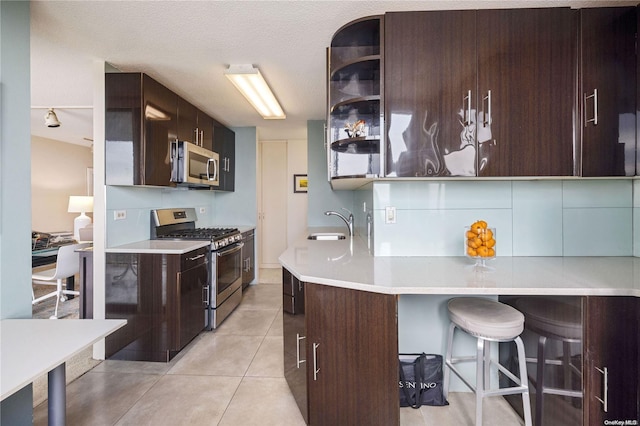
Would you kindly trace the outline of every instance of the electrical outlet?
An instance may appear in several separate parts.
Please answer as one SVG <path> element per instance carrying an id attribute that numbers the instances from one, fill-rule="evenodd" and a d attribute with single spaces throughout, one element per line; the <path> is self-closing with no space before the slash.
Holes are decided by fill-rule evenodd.
<path id="1" fill-rule="evenodd" d="M 385 223 L 388 224 L 395 224 L 396 222 L 396 208 L 394 207 L 389 206 L 385 207 Z"/>
<path id="2" fill-rule="evenodd" d="M 199 213 L 201 214 L 205 214 L 206 212 L 206 208 L 204 207 L 200 207 L 199 209 Z"/>
<path id="3" fill-rule="evenodd" d="M 122 220 L 126 219 L 126 210 L 116 210 L 118 211 L 114 211 L 114 220 Z"/>

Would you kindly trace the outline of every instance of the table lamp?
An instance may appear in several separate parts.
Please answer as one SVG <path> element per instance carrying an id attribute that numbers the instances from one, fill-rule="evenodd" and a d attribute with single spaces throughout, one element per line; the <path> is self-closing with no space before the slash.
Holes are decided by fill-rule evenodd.
<path id="1" fill-rule="evenodd" d="M 69 196 L 68 212 L 73 213 L 82 213 L 74 219 L 74 238 L 76 241 L 80 241 L 79 230 L 91 224 L 91 218 L 84 213 L 93 211 L 93 196 Z"/>

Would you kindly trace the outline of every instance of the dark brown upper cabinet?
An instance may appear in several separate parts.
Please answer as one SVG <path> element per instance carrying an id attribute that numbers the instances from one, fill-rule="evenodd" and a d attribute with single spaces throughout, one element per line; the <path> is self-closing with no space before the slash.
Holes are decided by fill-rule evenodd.
<path id="1" fill-rule="evenodd" d="M 462 122 L 468 118 L 470 104 L 477 94 L 476 59 L 476 11 L 428 11 L 424 12 L 395 12 L 385 14 L 385 119 L 387 128 L 386 137 L 386 175 L 399 177 L 434 176 L 475 176 L 476 150 L 475 132 L 468 132 Z"/>
<path id="2" fill-rule="evenodd" d="M 105 164 L 107 185 L 136 185 L 169 186 L 171 172 L 169 143 L 176 139 L 177 131 L 177 96 L 165 87 L 147 75 L 140 73 L 107 73 L 105 77 Z"/>
<path id="3" fill-rule="evenodd" d="M 580 88 L 579 92 L 581 148 L 581 176 L 636 176 L 636 134 L 637 95 L 635 88 L 637 84 L 637 63 L 636 48 L 637 18 L 636 7 L 613 7 L 580 9 Z"/>
<path id="4" fill-rule="evenodd" d="M 235 190 L 235 132 L 214 120 L 213 121 L 213 151 L 219 154 L 219 168 L 220 184 L 217 190 L 231 192 Z"/>
<path id="5" fill-rule="evenodd" d="M 234 191 L 235 133 L 217 122 L 199 109 L 144 73 L 106 73 L 105 78 L 105 165 L 106 185 L 176 186 L 170 182 L 171 172 L 170 143 L 176 139 L 190 142 L 215 152 L 214 145 L 214 124 L 218 127 L 217 131 L 224 151 L 220 153 L 221 176 L 225 185 L 221 190 Z"/>
<path id="6" fill-rule="evenodd" d="M 213 151 L 213 119 L 190 103 L 182 98 L 178 97 L 178 139 L 182 141 L 187 141 L 204 148 Z"/>
<path id="7" fill-rule="evenodd" d="M 385 175 L 418 177 L 443 176 L 567 176 L 573 174 L 573 126 L 575 50 L 575 14 L 568 8 L 526 9 L 459 11 L 399 12 L 385 14 L 384 60 L 385 74 L 384 92 L 387 142 Z"/>
<path id="8" fill-rule="evenodd" d="M 479 138 L 478 157 L 478 176 L 570 176 L 574 174 L 573 134 L 574 122 L 574 93 L 576 57 L 576 12 L 566 8 L 537 9 L 477 10 L 478 75 L 478 95 L 476 99 L 480 115 L 485 117 L 477 123 L 478 134 L 488 126 L 487 142 Z"/>

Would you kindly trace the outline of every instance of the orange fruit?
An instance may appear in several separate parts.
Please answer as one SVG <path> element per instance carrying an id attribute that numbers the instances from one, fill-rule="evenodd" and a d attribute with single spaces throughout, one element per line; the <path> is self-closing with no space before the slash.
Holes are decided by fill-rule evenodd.
<path id="1" fill-rule="evenodd" d="M 484 244 L 486 247 L 490 248 L 494 247 L 496 243 L 495 239 L 492 238 L 485 241 Z"/>
<path id="2" fill-rule="evenodd" d="M 476 251 L 479 256 L 482 257 L 489 257 L 489 249 L 485 246 L 480 246 Z"/>
<path id="3" fill-rule="evenodd" d="M 468 247 L 467 250 L 468 255 L 473 257 L 477 256 L 477 253 L 475 249 L 471 247 Z"/>
<path id="4" fill-rule="evenodd" d="M 487 228 L 487 224 L 486 222 L 482 220 L 478 220 L 471 225 L 471 231 L 475 232 L 476 234 L 480 234 L 482 229 L 486 229 Z"/>
<path id="5" fill-rule="evenodd" d="M 494 257 L 495 255 L 495 250 L 492 248 L 488 248 L 488 257 Z"/>
<path id="6" fill-rule="evenodd" d="M 492 233 L 491 229 L 482 229 L 480 234 L 479 235 L 482 240 L 486 242 L 487 241 L 493 239 L 493 231 Z"/>
<path id="7" fill-rule="evenodd" d="M 469 239 L 471 239 L 475 238 L 477 234 L 476 233 L 471 231 L 467 231 L 466 233 L 466 237 Z"/>

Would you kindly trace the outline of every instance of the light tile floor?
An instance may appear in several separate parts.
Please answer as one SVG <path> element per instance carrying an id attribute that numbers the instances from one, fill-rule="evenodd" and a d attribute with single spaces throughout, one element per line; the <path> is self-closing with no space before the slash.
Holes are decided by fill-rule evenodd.
<path id="1" fill-rule="evenodd" d="M 259 284 L 248 287 L 240 307 L 214 332 L 203 332 L 169 363 L 134 362 L 106 360 L 67 386 L 67 423 L 71 425 L 160 425 L 296 426 L 305 424 L 283 375 L 281 270 L 264 269 L 259 272 Z M 449 407 L 423 407 L 418 410 L 401 408 L 401 424 L 409 426 L 418 425 L 472 425 L 474 416 L 474 399 L 472 394 L 451 394 Z M 485 402 L 485 424 L 489 426 L 520 425 L 521 421 L 500 397 Z M 34 408 L 34 425 L 47 425 L 47 401 Z"/>

